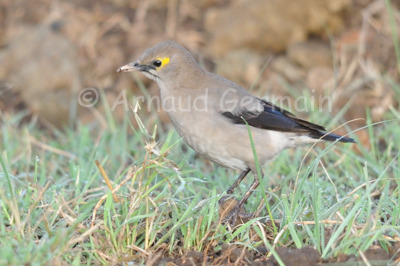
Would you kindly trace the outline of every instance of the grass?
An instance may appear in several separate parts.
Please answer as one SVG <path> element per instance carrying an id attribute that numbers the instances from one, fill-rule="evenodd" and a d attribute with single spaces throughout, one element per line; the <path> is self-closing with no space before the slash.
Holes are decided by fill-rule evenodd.
<path id="1" fill-rule="evenodd" d="M 359 145 L 360 151 L 356 151 L 352 145 L 330 143 L 311 149 L 307 147 L 282 152 L 274 162 L 263 168 L 265 177 L 260 188 L 250 198 L 246 206 L 248 212 L 258 211 L 259 216 L 231 231 L 220 224 L 218 201 L 237 176 L 237 172 L 218 167 L 212 169 L 190 149 L 183 149 L 184 144 L 173 130 L 147 132 L 143 126 L 137 128 L 130 123 L 135 118 L 141 121 L 137 113 L 129 112 L 121 123 L 113 120 L 112 114 L 106 115 L 107 123 L 114 126 L 99 131 L 97 124 L 83 125 L 64 131 L 41 129 L 34 122 L 22 123 L 25 113 L 3 116 L 1 124 L 0 179 L 0 264 L 39 264 L 58 263 L 79 264 L 136 262 L 145 263 L 146 259 L 161 251 L 173 255 L 180 255 L 190 250 L 215 252 L 220 249 L 223 243 L 242 245 L 254 250 L 265 248 L 270 251 L 279 246 L 300 247 L 312 245 L 327 259 L 342 253 L 363 256 L 363 252 L 373 245 L 388 250 L 400 237 L 400 171 L 399 167 L 400 113 L 394 109 L 386 114 L 388 120 L 377 125 L 369 124 L 367 128 L 371 142 L 370 150 Z M 94 161 L 99 160 L 112 182 L 115 196 L 106 185 Z M 249 176 L 239 187 L 236 196 L 241 198 L 253 179 Z M 276 227 L 266 226 L 264 217 L 273 217 Z M 332 119 L 326 114 L 320 114 L 321 121 Z M 265 197 L 269 205 L 269 214 L 266 207 Z"/>

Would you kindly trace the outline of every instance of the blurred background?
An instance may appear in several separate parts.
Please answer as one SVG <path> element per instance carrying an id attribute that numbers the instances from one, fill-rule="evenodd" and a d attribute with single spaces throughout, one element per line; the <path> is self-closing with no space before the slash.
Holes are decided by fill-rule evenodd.
<path id="1" fill-rule="evenodd" d="M 395 38 L 400 36 L 400 1 L 368 0 L 251 0 L 195 1 L 161 0 L 138 1 L 133 0 L 71 1 L 40 0 L 34 1 L 12 0 L 0 0 L 0 113 L 3 117 L 26 110 L 28 120 L 37 119 L 41 125 L 60 128 L 79 122 L 88 123 L 100 120 L 106 105 L 98 103 L 92 108 L 85 108 L 76 103 L 79 92 L 86 88 L 95 88 L 109 105 L 119 98 L 120 92 L 125 90 L 134 95 L 142 95 L 141 84 L 151 96 L 158 93 L 157 85 L 144 77 L 115 73 L 116 68 L 132 61 L 148 47 L 170 38 L 188 48 L 205 68 L 233 80 L 260 97 L 297 97 L 305 94 L 315 97 L 317 106 L 319 96 L 329 96 L 333 104 L 333 113 L 342 112 L 341 122 L 366 117 L 366 108 L 370 112 L 372 121 L 382 121 L 388 108 L 399 108 L 398 92 L 393 89 L 399 81 L 399 61 L 395 52 Z M 113 111 L 113 116 L 122 118 L 125 111 L 122 105 Z M 366 121 L 359 120 L 350 124 L 353 129 L 363 126 Z M 359 139 L 368 146 L 367 134 L 359 131 Z M 160 117 L 161 121 L 169 122 L 163 113 L 148 115 Z M 128 104 L 134 104 L 128 96 Z"/>

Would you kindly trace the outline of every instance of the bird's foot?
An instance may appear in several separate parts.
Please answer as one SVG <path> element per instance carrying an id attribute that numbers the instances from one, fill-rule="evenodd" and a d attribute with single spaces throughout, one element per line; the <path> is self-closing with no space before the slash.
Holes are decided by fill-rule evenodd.
<path id="1" fill-rule="evenodd" d="M 239 209 L 240 208 L 236 208 L 233 210 L 226 216 L 222 219 L 222 224 L 224 224 L 232 226 L 236 226 L 242 224 L 246 222 L 252 218 L 253 214 L 251 213 L 240 212 Z"/>
<path id="2" fill-rule="evenodd" d="M 219 203 L 220 207 L 220 212 L 221 222 L 228 225 L 233 226 L 247 222 L 253 215 L 252 213 L 246 213 L 240 205 L 239 207 L 239 201 L 233 197 L 225 196 L 220 199 Z"/>

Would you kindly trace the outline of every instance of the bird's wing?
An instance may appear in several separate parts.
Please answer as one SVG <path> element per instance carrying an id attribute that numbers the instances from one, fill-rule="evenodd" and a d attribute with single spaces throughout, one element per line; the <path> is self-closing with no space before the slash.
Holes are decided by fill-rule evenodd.
<path id="1" fill-rule="evenodd" d="M 293 114 L 267 101 L 256 98 L 258 108 L 254 108 L 254 102 L 252 106 L 240 106 L 232 110 L 220 112 L 223 116 L 230 119 L 234 124 L 245 124 L 244 120 L 251 126 L 259 128 L 284 132 L 291 132 L 306 133 L 312 131 L 326 131 L 323 127 L 298 118 Z"/>

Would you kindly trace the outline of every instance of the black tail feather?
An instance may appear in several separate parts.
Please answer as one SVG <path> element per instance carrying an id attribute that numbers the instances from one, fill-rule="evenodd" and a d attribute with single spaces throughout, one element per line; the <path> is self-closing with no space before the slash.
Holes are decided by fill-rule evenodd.
<path id="1" fill-rule="evenodd" d="M 338 135 L 330 133 L 323 132 L 317 131 L 312 131 L 309 136 L 312 138 L 325 140 L 328 141 L 337 141 L 347 143 L 356 143 L 356 141 L 355 140 L 351 138 Z"/>

